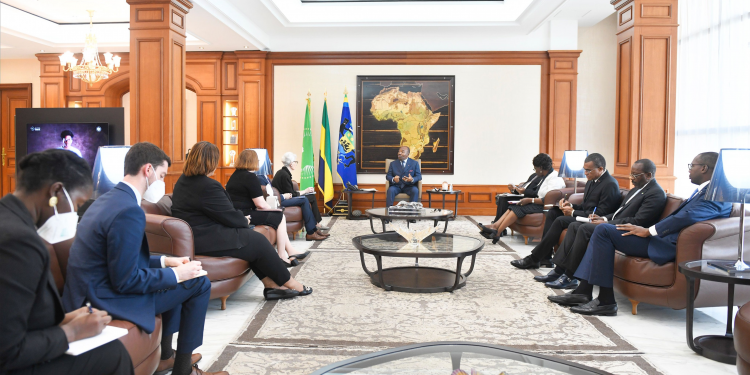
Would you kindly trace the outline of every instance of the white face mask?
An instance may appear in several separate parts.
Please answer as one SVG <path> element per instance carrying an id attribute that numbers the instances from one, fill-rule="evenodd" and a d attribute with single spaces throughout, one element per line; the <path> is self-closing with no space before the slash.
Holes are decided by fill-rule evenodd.
<path id="1" fill-rule="evenodd" d="M 164 181 L 158 179 L 149 185 L 142 198 L 151 203 L 157 203 L 165 194 L 165 185 Z"/>
<path id="2" fill-rule="evenodd" d="M 66 213 L 59 214 L 55 205 L 54 209 L 55 215 L 51 217 L 39 228 L 36 230 L 39 236 L 50 244 L 55 244 L 73 238 L 76 232 L 78 221 L 78 217 L 77 212 L 73 211 Z M 72 200 L 71 199 L 64 187 L 62 188 L 71 208 L 73 208 Z"/>

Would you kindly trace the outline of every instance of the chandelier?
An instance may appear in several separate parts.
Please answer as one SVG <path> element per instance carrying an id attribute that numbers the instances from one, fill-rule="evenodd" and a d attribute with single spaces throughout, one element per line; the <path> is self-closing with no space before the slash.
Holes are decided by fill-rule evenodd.
<path id="1" fill-rule="evenodd" d="M 71 51 L 59 56 L 60 62 L 65 72 L 72 71 L 74 78 L 78 78 L 87 83 L 94 83 L 108 78 L 110 74 L 118 71 L 121 58 L 108 52 L 103 54 L 106 65 L 102 64 L 99 58 L 96 36 L 93 31 L 93 10 L 88 10 L 90 17 L 90 29 L 86 36 L 85 45 L 82 52 L 83 57 L 79 65 L 78 60 Z"/>

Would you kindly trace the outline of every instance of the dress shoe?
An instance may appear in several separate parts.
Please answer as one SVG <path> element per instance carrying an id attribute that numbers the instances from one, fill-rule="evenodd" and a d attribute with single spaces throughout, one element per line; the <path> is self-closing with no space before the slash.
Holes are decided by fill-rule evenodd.
<path id="1" fill-rule="evenodd" d="M 573 292 L 562 295 L 558 295 L 548 296 L 548 300 L 563 306 L 576 306 L 580 305 L 585 304 L 591 301 L 591 298 L 586 295 L 580 294 L 573 294 Z"/>
<path id="2" fill-rule="evenodd" d="M 298 296 L 305 296 L 311 294 L 312 294 L 313 290 L 311 287 L 308 287 L 303 285 L 303 291 L 299 292 Z"/>
<path id="3" fill-rule="evenodd" d="M 536 262 L 532 260 L 530 256 L 528 256 L 524 258 L 519 260 L 514 260 L 510 262 L 510 264 L 517 268 L 522 269 L 538 269 L 539 267 L 539 262 Z"/>
<path id="4" fill-rule="evenodd" d="M 309 234 L 308 233 L 305 237 L 307 241 L 319 241 L 327 239 L 327 237 L 325 236 L 319 235 L 316 231 L 315 233 Z"/>
<path id="5" fill-rule="evenodd" d="M 269 301 L 272 300 L 286 299 L 296 297 L 301 293 L 291 289 L 269 288 L 264 288 L 263 294 L 265 299 Z"/>
<path id="6" fill-rule="evenodd" d="M 164 375 L 168 373 L 172 370 L 174 366 L 175 356 L 175 351 L 169 359 L 164 360 L 160 360 L 159 364 L 155 371 L 154 375 Z M 191 354 L 191 365 L 194 365 L 202 359 L 202 355 L 198 353 Z"/>
<path id="7" fill-rule="evenodd" d="M 310 251 L 306 251 L 306 252 L 299 254 L 294 255 L 290 255 L 290 258 L 294 257 L 294 258 L 298 260 L 302 260 L 304 259 L 312 253 Z"/>
<path id="8" fill-rule="evenodd" d="M 616 303 L 608 305 L 600 305 L 599 299 L 594 299 L 589 302 L 585 304 L 577 306 L 571 307 L 571 312 L 573 312 L 584 315 L 609 316 L 616 316 L 618 308 Z"/>
<path id="9" fill-rule="evenodd" d="M 191 371 L 190 375 L 229 375 L 229 373 L 225 371 L 213 372 L 206 372 L 201 370 L 196 366 L 198 365 L 193 365 L 192 371 Z"/>
<path id="10" fill-rule="evenodd" d="M 558 280 L 556 279 L 560 277 L 560 275 L 556 273 L 554 269 L 553 269 L 546 275 L 538 276 L 534 276 L 534 280 L 539 282 L 543 282 L 547 283 L 548 282 Z"/>
<path id="11" fill-rule="evenodd" d="M 554 280 L 549 282 L 545 282 L 545 286 L 554 289 L 574 289 L 578 287 L 578 280 L 569 278 L 567 275 L 563 274 L 558 277 L 558 278 Z"/>
<path id="12" fill-rule="evenodd" d="M 497 232 L 493 229 L 485 226 L 480 223 L 478 224 L 478 228 L 479 228 L 481 233 L 490 233 Z"/>

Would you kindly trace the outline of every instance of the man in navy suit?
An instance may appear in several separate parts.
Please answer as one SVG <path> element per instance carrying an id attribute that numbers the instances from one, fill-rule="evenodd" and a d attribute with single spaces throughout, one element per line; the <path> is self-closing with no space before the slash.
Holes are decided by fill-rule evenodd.
<path id="1" fill-rule="evenodd" d="M 110 191 L 98 198 L 88 209 L 79 223 L 76 238 L 70 250 L 63 304 L 66 311 L 72 311 L 89 302 L 96 308 L 108 311 L 115 318 L 132 322 L 148 334 L 155 330 L 155 315 L 162 314 L 163 324 L 161 361 L 156 373 L 164 373 L 173 368 L 174 375 L 205 374 L 192 365 L 202 357 L 192 353 L 202 342 L 205 317 L 210 294 L 210 282 L 207 277 L 198 277 L 201 270 L 200 263 L 186 258 L 151 256 L 145 234 L 146 218 L 140 206 L 141 197 L 153 202 L 164 195 L 164 179 L 171 161 L 167 155 L 154 144 L 143 142 L 132 146 L 125 158 L 123 180 Z M 172 334 L 179 331 L 176 354 L 172 347 Z"/>
<path id="2" fill-rule="evenodd" d="M 675 260 L 677 239 L 681 230 L 697 222 L 718 218 L 729 217 L 732 207 L 731 203 L 709 201 L 704 199 L 719 153 L 707 152 L 697 155 L 689 166 L 689 175 L 691 182 L 700 186 L 681 206 L 667 217 L 648 228 L 630 224 L 599 224 L 594 231 L 585 254 L 574 276 L 581 281 L 577 289 L 568 294 L 547 297 L 552 301 L 562 305 L 572 305 L 571 311 L 585 315 L 616 315 L 617 309 L 613 289 L 614 263 L 615 249 L 628 255 L 647 258 L 660 265 Z M 592 299 L 593 285 L 600 286 L 600 293 L 596 299 Z"/>
<path id="3" fill-rule="evenodd" d="M 392 206 L 396 195 L 400 193 L 405 193 L 409 195 L 411 202 L 417 202 L 419 197 L 419 191 L 417 183 L 422 179 L 420 167 L 418 163 L 414 160 L 409 158 L 410 148 L 406 146 L 400 146 L 398 154 L 398 160 L 391 162 L 386 178 L 390 183 L 387 193 L 387 198 L 386 203 L 387 207 Z"/>

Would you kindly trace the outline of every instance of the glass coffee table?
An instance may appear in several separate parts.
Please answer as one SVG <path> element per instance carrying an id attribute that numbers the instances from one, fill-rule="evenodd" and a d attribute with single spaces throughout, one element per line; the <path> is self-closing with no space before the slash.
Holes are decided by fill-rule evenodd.
<path id="1" fill-rule="evenodd" d="M 509 375 L 524 374 L 542 374 L 549 375 L 566 374 L 589 375 L 612 375 L 607 372 L 564 360 L 512 348 L 488 344 L 468 342 L 435 342 L 417 344 L 390 349 L 353 358 L 329 365 L 316 371 L 311 375 L 338 374 L 363 375 L 411 375 L 415 374 L 426 375 L 450 375 L 455 370 L 460 369 L 471 375 L 473 370 L 482 375 L 496 375 L 504 372 Z"/>
<path id="2" fill-rule="evenodd" d="M 408 228 L 409 221 L 418 220 L 430 220 L 434 222 L 434 226 L 436 227 L 439 221 L 445 221 L 445 225 L 443 231 L 444 234 L 447 229 L 449 219 L 453 218 L 453 211 L 449 210 L 433 208 L 422 208 L 420 215 L 407 215 L 389 214 L 387 208 L 373 208 L 365 211 L 370 220 L 371 229 L 373 233 L 377 234 L 374 228 L 373 222 L 373 218 L 379 218 L 381 222 L 383 233 L 386 232 L 386 221 L 401 220 L 406 220 Z"/>
<path id="3" fill-rule="evenodd" d="M 397 291 L 413 293 L 428 293 L 451 292 L 464 286 L 467 278 L 473 271 L 476 255 L 484 246 L 484 242 L 474 238 L 449 234 L 434 233 L 426 237 L 417 248 L 406 242 L 408 241 L 396 232 L 388 232 L 373 235 L 357 236 L 352 239 L 353 244 L 360 252 L 361 263 L 364 270 L 370 277 L 372 284 L 382 288 L 387 291 Z M 418 258 L 456 258 L 457 262 L 455 271 L 441 268 L 429 267 L 420 267 Z M 383 269 L 382 257 L 408 257 L 416 259 L 414 266 L 396 267 Z M 377 270 L 371 272 L 365 265 L 364 253 L 374 255 L 377 265 Z M 462 274 L 461 270 L 464 259 L 471 255 L 471 266 L 467 273 Z"/>

